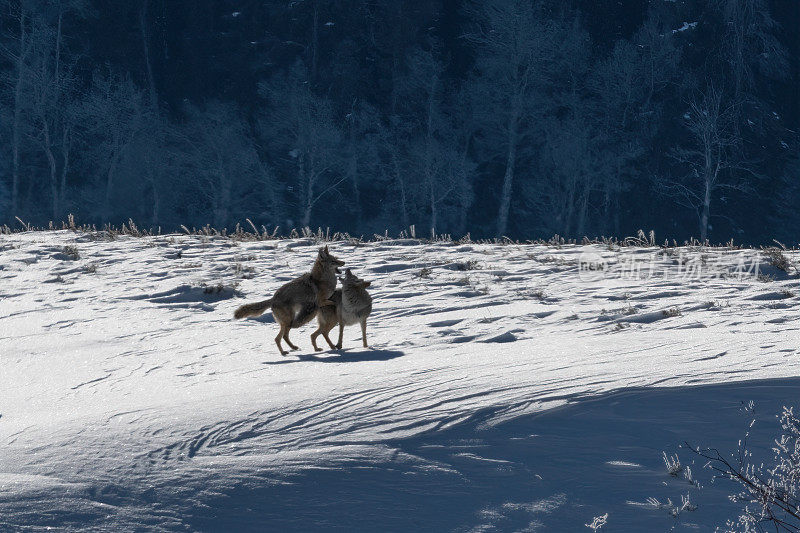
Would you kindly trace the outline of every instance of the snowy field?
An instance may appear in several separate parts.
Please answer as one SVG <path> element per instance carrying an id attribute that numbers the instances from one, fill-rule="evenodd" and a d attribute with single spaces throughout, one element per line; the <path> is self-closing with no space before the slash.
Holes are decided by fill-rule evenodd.
<path id="1" fill-rule="evenodd" d="M 347 328 L 342 351 L 313 352 L 309 338 L 315 322 L 290 334 L 301 350 L 281 358 L 273 341 L 278 329 L 270 316 L 234 322 L 232 312 L 242 303 L 266 299 L 279 285 L 310 269 L 319 244 L 309 240 L 239 242 L 219 237 L 175 236 L 109 239 L 71 232 L 33 232 L 0 236 L 0 531 L 72 530 L 241 531 L 325 530 L 402 531 L 586 531 L 593 517 L 609 513 L 605 531 L 712 531 L 737 513 L 727 496 L 737 487 L 712 477 L 683 445 L 684 441 L 733 453 L 755 416 L 750 438 L 755 454 L 768 448 L 777 431 L 775 416 L 782 405 L 800 405 L 800 300 L 797 279 L 762 263 L 759 277 L 752 269 L 760 254 L 753 250 L 641 247 L 445 244 L 392 241 L 364 244 L 330 242 L 331 251 L 371 285 L 375 308 L 368 324 L 370 349 L 361 348 L 359 327 Z M 690 466 L 691 475 L 668 476 L 662 452 Z M 687 496 L 692 504 L 678 513 L 653 501 L 678 503 Z"/>

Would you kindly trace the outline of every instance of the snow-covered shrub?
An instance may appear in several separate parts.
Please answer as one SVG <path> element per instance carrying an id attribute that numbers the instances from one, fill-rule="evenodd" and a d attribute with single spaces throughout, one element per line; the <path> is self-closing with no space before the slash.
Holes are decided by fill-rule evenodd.
<path id="1" fill-rule="evenodd" d="M 764 248 L 762 251 L 768 263 L 772 266 L 788 274 L 795 268 L 792 262 L 784 252 L 786 247 L 772 247 Z"/>
<path id="2" fill-rule="evenodd" d="M 688 491 L 685 496 L 681 496 L 681 503 L 679 504 L 673 503 L 671 499 L 667 498 L 666 502 L 660 502 L 657 498 L 650 497 L 647 499 L 647 503 L 656 509 L 665 510 L 672 516 L 676 518 L 684 511 L 695 511 L 698 507 L 691 503 Z"/>
<path id="3" fill-rule="evenodd" d="M 606 514 L 599 516 L 593 518 L 592 522 L 584 525 L 595 532 L 600 530 L 607 522 L 608 516 L 608 512 Z"/>
<path id="4" fill-rule="evenodd" d="M 728 531 L 760 532 L 764 531 L 793 532 L 800 531 L 800 418 L 794 413 L 793 408 L 785 407 L 779 417 L 782 434 L 776 439 L 773 448 L 773 460 L 768 464 L 763 463 L 753 464 L 751 453 L 747 450 L 746 439 L 741 443 L 739 452 L 734 460 L 730 461 L 724 457 L 715 449 L 694 449 L 696 453 L 709 460 L 708 466 L 724 477 L 737 482 L 740 486 L 740 491 L 730 496 L 731 501 L 742 504 L 741 515 L 735 520 L 730 520 L 726 525 Z"/>
<path id="5" fill-rule="evenodd" d="M 65 245 L 62 250 L 63 255 L 67 258 L 71 260 L 77 260 L 81 257 L 78 248 L 73 245 Z"/>
<path id="6" fill-rule="evenodd" d="M 666 452 L 662 452 L 662 456 L 667 469 L 667 473 L 671 476 L 676 477 L 684 470 L 677 455 L 671 456 L 667 456 Z"/>

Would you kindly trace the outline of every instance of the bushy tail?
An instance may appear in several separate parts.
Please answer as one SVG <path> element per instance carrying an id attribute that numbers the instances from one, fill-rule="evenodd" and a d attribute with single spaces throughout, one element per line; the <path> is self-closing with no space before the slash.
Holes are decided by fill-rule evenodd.
<path id="1" fill-rule="evenodd" d="M 255 303 L 247 304 L 240 307 L 235 311 L 234 316 L 235 319 L 240 319 L 248 317 L 254 317 L 259 316 L 272 306 L 272 298 L 264 301 Z"/>

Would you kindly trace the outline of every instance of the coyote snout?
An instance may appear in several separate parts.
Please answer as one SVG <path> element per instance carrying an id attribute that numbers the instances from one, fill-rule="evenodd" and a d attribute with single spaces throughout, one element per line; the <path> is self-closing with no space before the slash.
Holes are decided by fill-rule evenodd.
<path id="1" fill-rule="evenodd" d="M 341 350 L 344 326 L 360 323 L 362 331 L 362 341 L 364 347 L 368 347 L 366 335 L 366 321 L 372 309 L 372 298 L 365 289 L 371 285 L 371 281 L 365 281 L 352 274 L 351 270 L 347 269 L 344 277 L 338 279 L 342 282 L 342 288 L 335 290 L 331 299 L 335 305 L 324 307 L 320 307 L 317 313 L 318 328 L 311 336 L 312 344 L 317 352 L 323 350 L 316 345 L 317 338 L 321 333 L 332 350 L 334 346 L 327 334 L 338 324 L 339 328 L 339 335 L 338 342 L 335 347 Z"/>

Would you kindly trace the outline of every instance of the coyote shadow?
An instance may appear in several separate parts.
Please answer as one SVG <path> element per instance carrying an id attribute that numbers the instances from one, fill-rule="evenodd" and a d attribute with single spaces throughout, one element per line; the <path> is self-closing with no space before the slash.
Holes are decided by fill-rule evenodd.
<path id="1" fill-rule="evenodd" d="M 331 350 L 317 354 L 300 354 L 296 355 L 290 354 L 284 359 L 277 361 L 266 361 L 261 364 L 268 365 L 276 365 L 307 362 L 334 363 L 361 362 L 373 362 L 388 361 L 405 355 L 405 352 L 394 350 L 389 350 L 379 349 L 348 353 L 348 349 L 341 349 L 337 350 Z"/>

